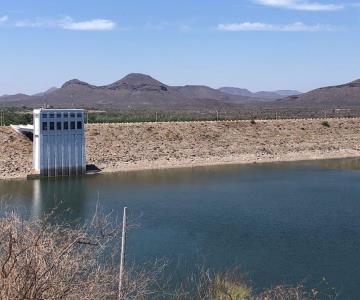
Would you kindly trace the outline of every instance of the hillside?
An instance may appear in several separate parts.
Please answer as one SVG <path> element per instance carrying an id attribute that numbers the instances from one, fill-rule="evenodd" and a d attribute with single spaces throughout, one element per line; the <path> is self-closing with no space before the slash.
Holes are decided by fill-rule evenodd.
<path id="1" fill-rule="evenodd" d="M 203 86 L 185 86 L 181 87 L 169 86 L 147 75 L 134 73 L 128 75 L 120 80 L 105 86 L 97 86 L 75 79 L 69 81 L 63 84 L 61 88 L 52 90 L 32 96 L 25 95 L 7 96 L 0 97 L 0 104 L 6 105 L 35 107 L 45 104 L 56 107 L 68 106 L 85 107 L 130 108 L 128 107 L 159 107 L 163 108 L 180 106 L 183 107 L 198 107 L 220 105 L 229 103 L 238 104 L 250 103 L 257 100 L 253 98 L 226 94 L 218 90 Z"/>
<path id="2" fill-rule="evenodd" d="M 219 90 L 224 93 L 232 95 L 241 96 L 252 97 L 264 100 L 265 101 L 269 101 L 279 99 L 290 96 L 302 94 L 300 92 L 293 90 L 288 90 L 270 91 L 266 91 L 252 92 L 247 89 L 238 88 L 234 87 L 223 87 L 219 89 Z"/>
<path id="3" fill-rule="evenodd" d="M 349 83 L 341 85 L 325 87 L 321 88 L 299 95 L 295 96 L 291 96 L 277 101 L 277 104 L 293 106 L 310 107 L 321 107 L 319 106 L 333 107 L 360 106 L 360 79 Z"/>
<path id="4" fill-rule="evenodd" d="M 25 94 L 19 93 L 20 94 L 9 95 L 5 95 L 0 97 L 0 104 L 5 104 L 5 105 L 9 103 L 12 105 L 14 103 L 21 102 L 25 103 L 29 98 L 30 100 L 31 96 Z"/>

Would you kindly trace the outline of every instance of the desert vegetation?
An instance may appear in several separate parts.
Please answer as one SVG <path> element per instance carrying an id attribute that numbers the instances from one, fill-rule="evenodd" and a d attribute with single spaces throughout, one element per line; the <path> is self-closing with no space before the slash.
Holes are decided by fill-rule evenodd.
<path id="1" fill-rule="evenodd" d="M 119 290 L 119 275 L 118 252 L 119 246 L 117 242 L 121 234 L 120 227 L 110 213 L 105 215 L 101 209 L 97 207 L 95 216 L 88 224 L 81 226 L 70 224 L 62 226 L 56 224 L 50 214 L 42 219 L 23 220 L 16 212 L 7 212 L 0 220 L 0 299 L 77 299 L 151 299 L 150 295 L 154 293 L 153 286 L 156 282 L 156 277 L 163 268 L 164 264 L 159 262 L 155 263 L 149 268 L 138 268 L 130 266 L 124 277 L 121 292 Z"/>
<path id="2" fill-rule="evenodd" d="M 329 121 L 322 121 L 322 123 L 321 123 L 324 127 L 328 127 L 329 129 L 330 125 Z"/>
<path id="3" fill-rule="evenodd" d="M 126 108 L 122 109 L 96 108 L 87 108 L 86 122 L 91 124 L 95 123 L 118 123 L 151 122 L 170 122 L 193 121 L 211 121 L 234 120 L 268 119 L 269 120 L 290 118 L 288 119 L 309 118 L 329 118 L 356 117 L 360 116 L 360 107 L 350 107 L 341 109 L 328 107 L 321 107 L 308 109 L 303 107 L 299 108 L 295 107 L 272 107 L 270 103 L 262 106 L 250 105 L 234 105 L 220 106 L 205 108 L 182 107 L 169 109 L 160 108 Z M 22 107 L 0 107 L 0 125 L 32 124 L 33 119 L 32 108 L 24 106 Z"/>

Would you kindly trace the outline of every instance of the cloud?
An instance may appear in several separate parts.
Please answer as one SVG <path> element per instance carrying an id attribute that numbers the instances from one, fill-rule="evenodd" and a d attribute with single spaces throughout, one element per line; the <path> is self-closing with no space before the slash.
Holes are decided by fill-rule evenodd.
<path id="1" fill-rule="evenodd" d="M 87 21 L 79 22 L 74 22 L 71 18 L 67 17 L 61 22 L 59 24 L 61 28 L 69 30 L 80 30 L 101 31 L 106 31 L 113 30 L 116 26 L 116 25 L 113 21 L 105 19 L 95 19 Z"/>
<path id="2" fill-rule="evenodd" d="M 305 0 L 253 0 L 253 2 L 262 5 L 280 8 L 297 10 L 310 11 L 336 11 L 344 9 L 344 5 L 340 5 L 336 4 L 314 2 Z"/>
<path id="3" fill-rule="evenodd" d="M 253 31 L 281 32 L 328 32 L 339 31 L 339 28 L 330 25 L 322 24 L 311 25 L 307 25 L 301 22 L 297 22 L 290 24 L 281 25 L 277 24 L 273 24 L 256 22 L 246 22 L 242 23 L 236 23 L 220 24 L 216 27 L 220 31 L 230 32 Z"/>
<path id="4" fill-rule="evenodd" d="M 110 20 L 104 19 L 95 19 L 84 21 L 78 22 L 69 17 L 64 17 L 64 18 L 56 20 L 27 21 L 20 21 L 16 22 L 15 26 L 18 27 L 42 28 L 58 28 L 66 30 L 91 31 L 109 31 L 115 29 L 116 23 Z"/>
<path id="5" fill-rule="evenodd" d="M 7 18 L 9 17 L 5 15 L 5 16 L 0 17 L 0 23 L 3 23 L 7 22 L 9 18 Z"/>

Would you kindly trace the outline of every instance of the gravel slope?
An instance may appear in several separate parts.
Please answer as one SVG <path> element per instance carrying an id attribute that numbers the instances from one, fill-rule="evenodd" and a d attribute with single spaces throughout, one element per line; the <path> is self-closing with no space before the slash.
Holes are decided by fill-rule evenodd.
<path id="1" fill-rule="evenodd" d="M 166 123 L 120 124 L 96 124 L 88 125 L 86 129 L 87 145 L 87 161 L 96 165 L 104 171 L 110 172 L 114 171 L 206 165 L 219 164 L 318 159 L 360 156 L 360 119 L 329 119 L 330 128 L 322 124 L 323 120 L 288 120 L 258 121 L 252 125 L 250 121 L 228 122 Z M 16 133 L 7 127 L 0 127 L 0 179 L 23 177 L 30 173 L 32 145 L 30 141 Z"/>

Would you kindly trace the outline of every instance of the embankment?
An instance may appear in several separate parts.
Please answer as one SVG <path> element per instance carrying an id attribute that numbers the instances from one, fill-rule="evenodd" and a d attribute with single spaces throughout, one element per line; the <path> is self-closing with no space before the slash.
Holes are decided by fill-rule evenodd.
<path id="1" fill-rule="evenodd" d="M 360 156 L 360 118 L 353 119 L 332 119 L 328 120 L 329 127 L 321 119 L 256 121 L 255 125 L 249 121 L 227 122 L 134 123 L 130 124 L 95 124 L 87 125 L 86 131 L 87 145 L 87 162 L 94 164 L 104 171 L 109 172 L 159 168 L 164 168 L 222 164 L 228 164 L 281 161 L 336 158 Z M 31 172 L 31 157 L 32 147 L 30 141 L 14 132 L 9 127 L 0 127 L 0 179 L 24 177 Z"/>

